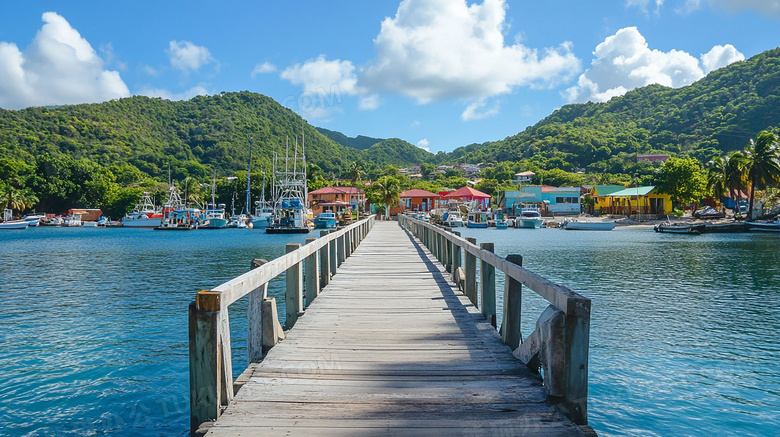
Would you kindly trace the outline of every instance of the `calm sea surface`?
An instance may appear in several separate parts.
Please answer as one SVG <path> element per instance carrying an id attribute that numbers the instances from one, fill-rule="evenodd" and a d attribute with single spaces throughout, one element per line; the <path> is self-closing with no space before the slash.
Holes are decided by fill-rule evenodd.
<path id="1" fill-rule="evenodd" d="M 40 228 L 23 231 L 0 231 L 0 292 L 3 307 L 0 324 L 0 436 L 114 435 L 118 436 L 187 435 L 189 423 L 188 390 L 187 306 L 197 290 L 213 287 L 246 271 L 252 258 L 275 258 L 283 253 L 285 242 L 303 242 L 307 235 L 279 236 L 256 230 L 230 229 L 213 231 L 161 232 L 143 229 Z M 658 235 L 648 229 L 617 229 L 611 232 L 578 232 L 553 229 L 462 230 L 464 236 L 475 236 L 479 242 L 495 242 L 497 254 L 517 253 L 523 256 L 525 266 L 592 299 L 589 414 L 591 425 L 602 435 L 668 436 L 691 435 L 780 436 L 780 238 L 776 235 L 745 234 L 688 236 Z M 241 307 L 231 307 L 235 376 L 245 363 L 245 319 Z M 532 331 L 534 322 L 546 304 L 526 291 L 524 298 L 524 336 Z M 271 294 L 281 297 L 281 281 L 271 286 Z"/>

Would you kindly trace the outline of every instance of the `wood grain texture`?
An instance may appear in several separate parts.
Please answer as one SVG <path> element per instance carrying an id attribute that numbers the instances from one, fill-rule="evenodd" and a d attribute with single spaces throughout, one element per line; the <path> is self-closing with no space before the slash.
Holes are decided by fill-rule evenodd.
<path id="1" fill-rule="evenodd" d="M 430 253 L 394 222 L 379 221 L 338 271 L 283 341 L 270 350 L 217 422 L 209 430 L 207 436 L 507 436 L 524 435 L 535 436 L 584 435 L 580 429 L 549 405 L 540 379 L 512 357 L 510 349 L 469 300 L 456 289 L 443 268 Z"/>

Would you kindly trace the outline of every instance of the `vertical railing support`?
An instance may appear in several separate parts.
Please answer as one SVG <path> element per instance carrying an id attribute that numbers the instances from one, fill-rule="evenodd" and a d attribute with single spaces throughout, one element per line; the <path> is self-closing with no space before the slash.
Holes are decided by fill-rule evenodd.
<path id="1" fill-rule="evenodd" d="M 318 295 L 320 289 L 319 276 L 318 253 L 314 252 L 306 258 L 304 266 L 305 272 L 304 274 L 306 295 L 305 302 L 305 306 L 308 307 Z M 317 239 L 314 237 L 310 237 L 305 240 L 306 245 L 312 243 Z"/>
<path id="2" fill-rule="evenodd" d="M 286 307 L 286 311 L 285 328 L 288 330 L 292 328 L 297 320 L 298 316 L 303 310 L 303 281 L 301 265 L 298 263 L 286 269 L 286 297 L 285 301 Z M 293 252 L 302 246 L 298 243 L 288 243 L 286 246 L 286 253 Z"/>
<path id="3" fill-rule="evenodd" d="M 476 256 L 467 251 L 465 255 L 465 276 L 466 274 L 465 283 L 465 294 L 476 307 L 478 303 L 477 298 L 476 265 L 477 267 Z M 476 245 L 477 239 L 472 237 L 467 237 L 466 240 L 473 245 Z"/>
<path id="4" fill-rule="evenodd" d="M 454 280 L 458 269 L 461 265 L 461 258 L 462 252 L 461 254 L 462 249 L 459 245 L 453 244 L 452 251 L 452 267 L 451 265 L 452 279 Z M 461 236 L 461 232 L 453 232 L 453 234 L 459 237 Z"/>
<path id="5" fill-rule="evenodd" d="M 482 313 L 487 320 L 495 328 L 497 324 L 496 317 L 495 273 L 495 267 L 484 261 L 480 261 L 481 303 L 481 309 Z M 486 243 L 480 243 L 480 248 L 490 252 L 494 252 L 494 243 Z"/>
<path id="6" fill-rule="evenodd" d="M 337 238 L 330 241 L 328 247 L 330 263 L 330 269 L 331 277 L 336 274 L 337 269 L 338 265 L 337 250 Z"/>
<path id="7" fill-rule="evenodd" d="M 519 346 L 522 340 L 521 335 L 522 286 L 520 282 L 507 275 L 505 283 L 503 315 L 501 333 L 503 342 L 513 350 Z M 522 267 L 522 255 L 510 254 L 505 258 L 510 262 Z"/>
<path id="8" fill-rule="evenodd" d="M 263 356 L 263 343 L 262 338 L 263 334 L 262 313 L 262 309 L 263 301 L 267 294 L 267 284 L 263 284 L 258 288 L 251 292 L 248 297 L 247 318 L 247 326 L 248 330 L 247 337 L 247 364 L 259 362 Z M 253 259 L 250 268 L 255 269 L 269 262 L 264 259 Z"/>
<path id="9" fill-rule="evenodd" d="M 320 287 L 323 288 L 329 284 L 331 275 L 330 270 L 329 244 L 325 244 L 319 251 L 320 269 Z M 320 238 L 327 236 L 329 234 L 329 230 L 320 230 Z"/>
<path id="10" fill-rule="evenodd" d="M 342 265 L 346 258 L 345 237 L 345 235 L 343 234 L 337 238 L 338 263 L 338 267 Z"/>

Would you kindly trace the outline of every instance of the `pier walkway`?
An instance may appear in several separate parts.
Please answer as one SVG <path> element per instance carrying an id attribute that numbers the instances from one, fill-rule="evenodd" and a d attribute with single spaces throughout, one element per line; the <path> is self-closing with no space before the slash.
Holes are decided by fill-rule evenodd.
<path id="1" fill-rule="evenodd" d="M 201 430 L 212 436 L 532 436 L 585 435 L 589 428 L 576 425 L 550 403 L 540 377 L 515 358 L 494 327 L 450 279 L 449 273 L 421 243 L 395 221 L 377 221 L 321 292 L 286 334 L 286 338 L 269 350 L 261 362 L 250 367 L 247 380 L 215 423 Z"/>

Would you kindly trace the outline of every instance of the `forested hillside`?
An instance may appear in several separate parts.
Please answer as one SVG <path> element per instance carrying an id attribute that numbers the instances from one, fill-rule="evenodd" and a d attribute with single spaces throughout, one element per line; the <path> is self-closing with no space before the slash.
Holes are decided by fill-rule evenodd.
<path id="1" fill-rule="evenodd" d="M 356 137 L 349 137 L 340 132 L 329 130 L 324 128 L 318 127 L 318 131 L 332 140 L 340 144 L 357 149 L 364 150 L 381 141 L 383 141 L 383 139 L 367 137 L 368 136 L 359 135 Z"/>
<path id="2" fill-rule="evenodd" d="M 715 71 L 692 85 L 677 89 L 654 85 L 635 90 L 607 102 L 566 105 L 535 125 L 514 136 L 498 141 L 458 148 L 447 156 L 453 162 L 514 161 L 527 160 L 541 168 L 558 168 L 568 171 L 584 168 L 592 172 L 620 172 L 624 162 L 638 153 L 668 152 L 689 155 L 705 162 L 715 155 L 743 147 L 762 130 L 780 124 L 780 49 L 775 49 Z"/>

